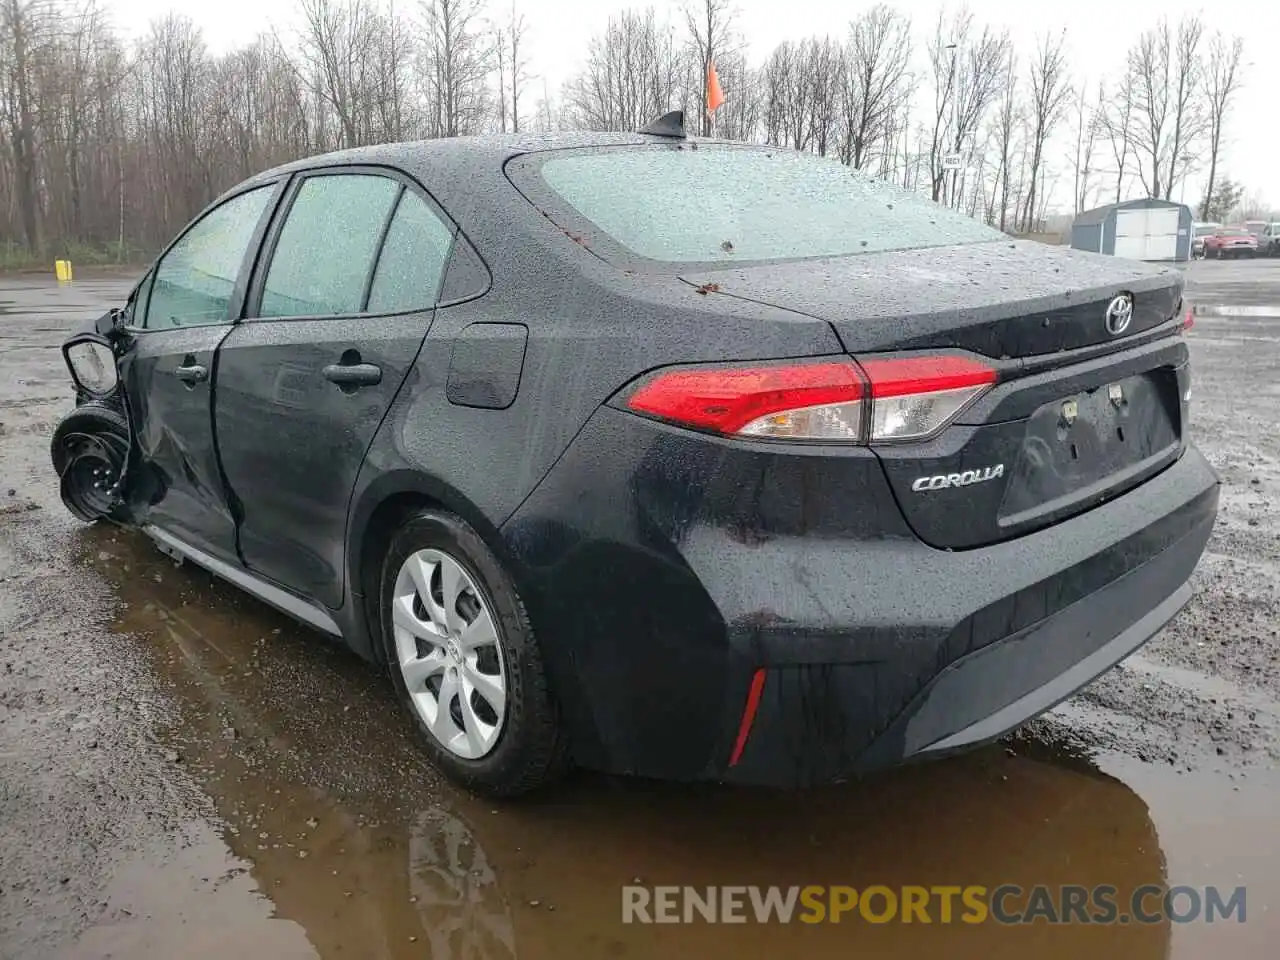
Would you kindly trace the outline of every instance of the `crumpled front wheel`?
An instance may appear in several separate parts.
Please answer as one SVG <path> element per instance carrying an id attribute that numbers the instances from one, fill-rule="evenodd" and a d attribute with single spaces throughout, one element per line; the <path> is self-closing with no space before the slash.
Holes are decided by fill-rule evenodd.
<path id="1" fill-rule="evenodd" d="M 92 402 L 79 406 L 64 417 L 56 429 L 51 444 L 53 466 L 60 479 L 60 491 L 65 507 L 79 519 L 88 523 L 109 518 L 122 523 L 127 519 L 122 496 L 130 446 L 130 433 L 127 419 L 113 408 L 104 404 Z"/>

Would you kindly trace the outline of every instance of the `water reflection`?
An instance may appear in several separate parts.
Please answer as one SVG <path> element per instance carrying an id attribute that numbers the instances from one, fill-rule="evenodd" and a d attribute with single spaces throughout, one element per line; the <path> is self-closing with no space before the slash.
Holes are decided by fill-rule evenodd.
<path id="1" fill-rule="evenodd" d="M 408 878 L 434 958 L 441 960 L 504 960 L 517 956 L 513 919 L 494 869 L 466 823 L 459 817 L 439 808 L 430 808 L 422 812 L 413 824 L 409 840 Z"/>

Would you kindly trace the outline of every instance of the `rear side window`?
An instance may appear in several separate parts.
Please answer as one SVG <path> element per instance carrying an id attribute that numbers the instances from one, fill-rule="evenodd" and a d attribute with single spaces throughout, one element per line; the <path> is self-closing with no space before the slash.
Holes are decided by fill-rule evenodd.
<path id="1" fill-rule="evenodd" d="M 420 196 L 407 190 L 402 195 L 390 225 L 374 276 L 367 309 L 371 313 L 388 313 L 430 308 L 435 304 L 452 241 L 452 229 L 443 222 Z"/>
<path id="2" fill-rule="evenodd" d="M 629 251 L 643 258 L 671 263 L 757 261 L 843 255 L 999 240 L 1004 235 L 976 220 L 830 160 L 789 150 L 701 146 L 697 148 L 637 147 L 551 155 L 540 163 L 543 181 L 572 209 Z"/>
<path id="3" fill-rule="evenodd" d="M 312 176 L 302 182 L 284 222 L 266 275 L 259 312 L 260 317 L 292 317 L 352 314 L 361 312 L 367 283 L 385 223 L 401 185 L 388 177 L 362 174 Z"/>

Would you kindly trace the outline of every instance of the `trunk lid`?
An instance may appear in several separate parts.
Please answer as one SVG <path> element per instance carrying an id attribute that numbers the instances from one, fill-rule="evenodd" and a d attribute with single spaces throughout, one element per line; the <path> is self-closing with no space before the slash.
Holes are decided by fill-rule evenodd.
<path id="1" fill-rule="evenodd" d="M 859 255 L 831 259 L 784 262 L 739 268 L 686 271 L 682 278 L 704 290 L 785 308 L 830 322 L 849 353 L 926 348 L 959 348 L 997 359 L 1042 355 L 1112 341 L 1104 320 L 1108 306 L 1117 293 L 1128 292 L 1134 296 L 1133 318 L 1124 333 L 1128 337 L 1159 325 L 1173 315 L 1182 292 L 1181 274 L 1175 269 L 1024 241 L 1006 241 Z"/>
<path id="2" fill-rule="evenodd" d="M 1159 335 L 1180 310 L 1183 282 L 1177 270 L 1025 242 L 1013 241 L 687 273 L 684 279 L 714 293 L 791 309 L 830 322 L 848 353 L 860 358 L 904 352 L 963 351 L 983 357 L 998 371 L 1000 381 L 939 434 L 924 441 L 873 446 L 905 517 L 921 540 L 944 549 L 967 549 L 1028 533 L 1098 505 L 1134 487 L 1175 461 L 1183 449 L 1188 371 L 1184 338 Z M 1121 292 L 1133 295 L 1130 323 L 1117 333 L 1107 326 L 1108 308 Z"/>

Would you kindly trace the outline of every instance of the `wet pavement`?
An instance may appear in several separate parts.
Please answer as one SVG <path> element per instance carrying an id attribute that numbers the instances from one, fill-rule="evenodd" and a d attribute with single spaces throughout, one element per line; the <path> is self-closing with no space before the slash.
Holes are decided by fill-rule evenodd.
<path id="1" fill-rule="evenodd" d="M 656 784 L 582 774 L 535 800 L 494 806 L 444 786 L 415 749 L 412 730 L 383 678 L 355 657 L 189 564 L 179 568 L 131 531 L 78 525 L 61 507 L 47 461 L 48 435 L 71 401 L 57 343 L 128 288 L 126 278 L 88 275 L 63 288 L 36 277 L 0 277 L 0 957 L 340 957 L 487 958 L 779 956 L 1120 957 L 1272 957 L 1280 925 L 1280 435 L 1280 260 L 1191 265 L 1194 436 L 1224 476 L 1223 508 L 1189 608 L 1137 656 L 1001 746 L 844 786 L 801 793 Z M 1090 926 L 919 924 L 624 925 L 621 887 L 643 885 L 1110 884 L 1127 891 L 1145 883 L 1247 888 L 1247 922 Z"/>

